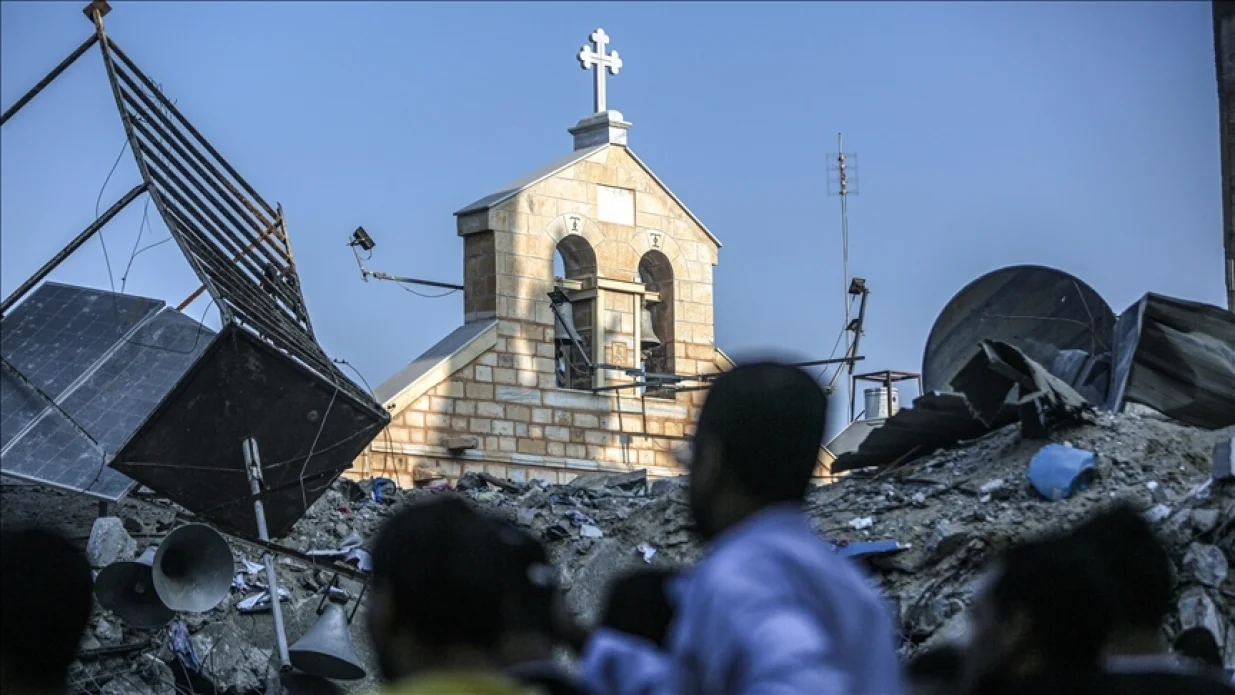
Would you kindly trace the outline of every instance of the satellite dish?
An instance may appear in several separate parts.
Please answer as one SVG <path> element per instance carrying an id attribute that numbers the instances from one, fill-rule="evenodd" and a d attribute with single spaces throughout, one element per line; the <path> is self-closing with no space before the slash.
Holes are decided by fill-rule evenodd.
<path id="1" fill-rule="evenodd" d="M 931 329 L 924 352 L 922 372 L 924 391 L 947 391 L 952 378 L 976 353 L 980 340 L 989 339 L 1010 343 L 1049 370 L 1057 371 L 1075 363 L 1079 352 L 1097 356 L 1109 353 L 1115 317 L 1109 305 L 1093 288 L 1069 273 L 1043 266 L 1021 265 L 1006 267 L 979 277 L 956 294 L 942 310 Z"/>

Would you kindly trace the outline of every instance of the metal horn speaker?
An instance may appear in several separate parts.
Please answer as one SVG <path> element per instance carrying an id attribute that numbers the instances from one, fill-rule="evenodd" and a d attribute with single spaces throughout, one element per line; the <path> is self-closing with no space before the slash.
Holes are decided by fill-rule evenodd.
<path id="1" fill-rule="evenodd" d="M 103 568 L 95 579 L 95 593 L 100 605 L 114 613 L 127 623 L 137 628 L 150 629 L 162 627 L 174 617 L 174 611 L 166 606 L 155 590 L 152 569 L 156 552 L 155 548 L 149 548 L 134 562 L 115 562 Z"/>
<path id="2" fill-rule="evenodd" d="M 352 681 L 365 679 L 366 673 L 355 653 L 349 630 L 348 617 L 343 607 L 328 601 L 323 613 L 310 630 L 297 641 L 288 651 L 291 664 L 300 671 L 332 680 Z"/>
<path id="3" fill-rule="evenodd" d="M 234 560 L 230 546 L 218 532 L 203 524 L 188 524 L 170 533 L 159 546 L 155 557 L 152 571 L 154 587 L 158 595 L 167 606 L 175 611 L 204 612 L 213 609 L 228 595 L 233 578 Z"/>

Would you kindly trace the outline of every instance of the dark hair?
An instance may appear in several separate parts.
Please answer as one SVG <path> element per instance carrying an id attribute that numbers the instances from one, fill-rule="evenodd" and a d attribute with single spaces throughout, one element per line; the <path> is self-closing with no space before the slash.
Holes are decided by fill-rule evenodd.
<path id="1" fill-rule="evenodd" d="M 43 527 L 31 527 L 2 533 L 0 537 L 0 650 L 4 653 L 5 683 L 0 685 L 35 690 L 57 690 L 65 687 L 70 666 L 75 658 L 92 610 L 93 574 L 84 553 L 58 532 Z"/>
<path id="2" fill-rule="evenodd" d="M 1129 505 L 1121 503 L 1099 512 L 1075 528 L 1071 534 L 1085 544 L 1096 559 L 1100 570 L 1106 574 L 1105 590 L 1116 609 L 1115 626 L 1158 631 L 1171 609 L 1172 579 L 1169 555 L 1147 521 Z"/>
<path id="3" fill-rule="evenodd" d="M 390 589 L 394 622 L 423 641 L 437 647 L 462 646 L 493 647 L 502 633 L 502 577 L 504 548 L 495 524 L 455 495 L 441 495 L 405 508 L 389 520 L 379 532 L 373 548 L 373 575 L 375 582 Z"/>
<path id="4" fill-rule="evenodd" d="M 600 623 L 604 627 L 646 639 L 663 648 L 667 647 L 667 634 L 675 612 L 668 590 L 669 582 L 677 573 L 667 568 L 648 568 L 633 571 L 619 577 L 611 585 Z"/>
<path id="5" fill-rule="evenodd" d="M 1223 668 L 1223 662 L 1219 646 L 1215 637 L 1211 631 L 1204 627 L 1197 626 L 1183 630 L 1176 638 L 1173 644 L 1173 651 L 1178 655 L 1195 660 L 1209 666 Z"/>
<path id="6" fill-rule="evenodd" d="M 1103 577 L 1094 567 L 1088 549 L 1070 537 L 1057 536 L 1030 541 L 1009 549 L 1004 555 L 991 592 L 996 615 L 1002 619 L 1009 619 L 1022 612 L 1029 617 L 1034 645 L 1040 650 L 1051 671 L 1060 674 L 1074 674 L 1091 672 L 1100 668 L 1100 656 L 1111 626 L 1113 607 L 1105 598 Z"/>
<path id="7" fill-rule="evenodd" d="M 915 683 L 942 683 L 959 684 L 962 675 L 964 663 L 964 651 L 960 646 L 949 644 L 926 649 L 918 653 L 908 662 L 906 670 L 909 681 Z"/>
<path id="8" fill-rule="evenodd" d="M 719 445 L 722 464 L 746 492 L 763 502 L 799 501 L 804 495 L 816 466 L 826 423 L 827 399 L 822 389 L 811 376 L 801 369 L 777 362 L 765 361 L 740 365 L 721 375 L 712 382 L 698 422 L 695 444 L 699 451 Z"/>
<path id="9" fill-rule="evenodd" d="M 540 541 L 524 531 L 507 522 L 497 521 L 505 549 L 504 584 L 509 607 L 503 612 L 511 629 L 528 630 L 550 635 L 554 633 L 553 616 L 553 602 L 556 584 L 556 574 Z"/>

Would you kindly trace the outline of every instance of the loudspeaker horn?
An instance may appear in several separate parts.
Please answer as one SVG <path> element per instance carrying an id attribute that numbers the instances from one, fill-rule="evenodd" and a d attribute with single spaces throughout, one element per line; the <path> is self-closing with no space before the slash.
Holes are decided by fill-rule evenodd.
<path id="1" fill-rule="evenodd" d="M 177 529 L 167 536 L 157 549 L 152 570 L 154 588 L 164 604 L 173 610 L 201 613 L 213 609 L 228 595 L 233 578 L 234 560 L 230 547 L 224 538 L 210 527 L 202 524 L 188 524 Z"/>
<path id="2" fill-rule="evenodd" d="M 327 602 L 325 610 L 309 631 L 298 640 L 288 651 L 291 664 L 300 671 L 332 680 L 352 681 L 365 679 L 366 673 L 355 653 L 348 627 L 348 618 L 343 608 L 332 602 Z"/>
<path id="3" fill-rule="evenodd" d="M 153 582 L 153 565 L 156 554 L 155 548 L 149 548 L 135 562 L 115 562 L 103 568 L 95 580 L 95 593 L 101 606 L 114 613 L 127 623 L 137 628 L 152 629 L 166 625 L 174 616 L 174 611 L 166 606 L 155 590 Z"/>

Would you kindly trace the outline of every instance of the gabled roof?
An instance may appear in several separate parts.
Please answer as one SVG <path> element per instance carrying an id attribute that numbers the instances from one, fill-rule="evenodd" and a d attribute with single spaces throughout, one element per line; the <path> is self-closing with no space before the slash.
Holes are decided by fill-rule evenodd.
<path id="1" fill-rule="evenodd" d="M 546 165 L 496 191 L 477 200 L 454 213 L 459 216 L 493 208 L 505 202 L 521 192 L 559 173 L 574 164 L 612 145 L 602 144 L 593 147 L 577 150 Z M 703 223 L 649 167 L 629 148 L 624 148 L 631 157 L 699 227 L 718 248 L 722 246 L 721 242 Z"/>
<path id="2" fill-rule="evenodd" d="M 704 224 L 676 195 L 633 151 L 627 148 L 628 153 L 634 161 L 640 165 L 644 170 L 669 196 L 699 227 L 718 248 L 722 246 L 721 241 Z"/>
<path id="3" fill-rule="evenodd" d="M 374 391 L 375 398 L 390 410 L 397 411 L 437 385 L 457 369 L 496 344 L 496 320 L 490 319 L 466 323 L 459 327 L 381 384 Z M 454 365 L 448 364 L 455 355 L 461 356 Z"/>
<path id="4" fill-rule="evenodd" d="M 500 189 L 477 200 L 454 213 L 457 216 L 489 209 L 503 203 L 524 190 L 559 173 L 572 165 L 609 146 L 607 143 L 575 151 L 565 156 L 561 157 Z"/>

